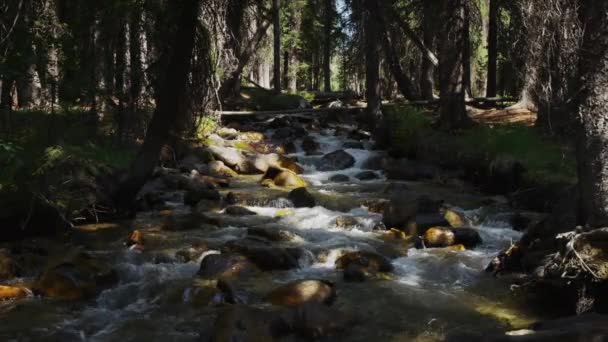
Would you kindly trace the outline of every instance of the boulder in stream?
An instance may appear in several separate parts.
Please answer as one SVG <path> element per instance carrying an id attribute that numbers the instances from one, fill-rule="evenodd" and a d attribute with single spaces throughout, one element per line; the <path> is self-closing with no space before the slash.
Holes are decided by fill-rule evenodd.
<path id="1" fill-rule="evenodd" d="M 194 206 L 203 200 L 214 201 L 218 202 L 221 200 L 221 196 L 218 190 L 199 187 L 200 188 L 188 190 L 184 196 L 184 204 L 191 206 Z"/>
<path id="2" fill-rule="evenodd" d="M 430 248 L 443 248 L 458 245 L 462 245 L 467 248 L 474 248 L 483 242 L 477 230 L 470 228 L 459 228 L 437 227 L 427 229 L 422 238 L 423 247 Z"/>
<path id="3" fill-rule="evenodd" d="M 347 281 L 363 281 L 380 273 L 389 273 L 393 271 L 394 267 L 388 259 L 378 253 L 367 251 L 358 251 L 354 252 L 348 252 L 336 260 L 336 268 L 344 270 L 344 279 Z"/>
<path id="4" fill-rule="evenodd" d="M 213 161 L 208 164 L 210 172 L 211 175 L 219 177 L 234 177 L 238 175 L 235 171 L 226 166 L 223 162 L 218 160 L 219 161 Z"/>
<path id="5" fill-rule="evenodd" d="M 216 159 L 223 162 L 223 163 L 231 168 L 235 171 L 242 174 L 246 174 L 251 172 L 253 168 L 251 167 L 250 162 L 241 151 L 237 149 L 232 147 L 216 146 L 210 146 L 209 149 Z"/>
<path id="6" fill-rule="evenodd" d="M 316 201 L 314 197 L 309 193 L 305 187 L 301 187 L 291 191 L 288 196 L 288 199 L 293 203 L 295 208 L 303 208 L 307 207 L 310 208 L 315 207 Z"/>
<path id="7" fill-rule="evenodd" d="M 245 256 L 252 262 L 261 269 L 265 271 L 282 270 L 288 270 L 298 268 L 300 267 L 300 259 L 301 259 L 308 255 L 307 251 L 301 248 L 293 247 L 273 247 L 262 245 L 252 244 L 243 240 L 240 241 L 230 242 L 226 244 L 225 249 L 229 251 L 233 251 L 241 254 Z"/>
<path id="8" fill-rule="evenodd" d="M 274 305 L 281 306 L 298 306 L 307 303 L 315 302 L 330 305 L 334 302 L 336 295 L 335 284 L 325 280 L 299 280 L 284 285 L 274 290 L 267 295 L 266 300 Z"/>
<path id="9" fill-rule="evenodd" d="M 13 286 L 6 286 L 0 285 L 0 302 L 10 300 L 22 299 L 30 296 L 31 292 L 30 290 L 23 287 Z"/>
<path id="10" fill-rule="evenodd" d="M 344 150 L 338 150 L 331 153 L 327 154 L 321 159 L 318 169 L 320 171 L 337 171 L 349 168 L 355 165 L 355 158 Z"/>
<path id="11" fill-rule="evenodd" d="M 262 178 L 262 184 L 267 186 L 272 185 L 283 187 L 290 187 L 295 188 L 306 187 L 307 183 L 294 172 L 286 169 L 274 168 L 269 168 Z"/>
<path id="12" fill-rule="evenodd" d="M 204 257 L 200 265 L 197 275 L 204 279 L 234 278 L 253 273 L 257 268 L 245 257 L 240 255 L 228 254 L 223 253 L 221 254 L 210 254 Z"/>
<path id="13" fill-rule="evenodd" d="M 286 230 L 270 227 L 249 227 L 246 233 L 250 236 L 260 237 L 273 242 L 287 242 L 292 241 L 298 238 L 298 235 Z"/>

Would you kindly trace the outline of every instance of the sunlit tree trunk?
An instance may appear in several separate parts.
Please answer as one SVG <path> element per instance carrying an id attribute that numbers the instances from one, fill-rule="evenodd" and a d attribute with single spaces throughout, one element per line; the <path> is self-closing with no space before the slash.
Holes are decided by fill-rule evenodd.
<path id="1" fill-rule="evenodd" d="M 498 52 L 497 48 L 498 38 L 498 24 L 499 0 L 487 0 L 489 4 L 488 33 L 487 47 L 488 51 L 488 67 L 487 74 L 486 97 L 493 97 L 497 96 L 497 66 Z"/>

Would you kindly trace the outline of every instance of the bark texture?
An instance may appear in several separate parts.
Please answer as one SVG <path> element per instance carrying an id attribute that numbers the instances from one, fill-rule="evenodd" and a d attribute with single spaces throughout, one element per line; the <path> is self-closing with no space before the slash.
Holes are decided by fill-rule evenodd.
<path id="1" fill-rule="evenodd" d="M 583 9 L 586 27 L 584 36 L 580 66 L 580 73 L 581 91 L 578 99 L 579 103 L 578 113 L 582 123 L 578 147 L 579 181 L 582 203 L 583 219 L 591 228 L 608 227 L 608 1 L 585 0 Z"/>

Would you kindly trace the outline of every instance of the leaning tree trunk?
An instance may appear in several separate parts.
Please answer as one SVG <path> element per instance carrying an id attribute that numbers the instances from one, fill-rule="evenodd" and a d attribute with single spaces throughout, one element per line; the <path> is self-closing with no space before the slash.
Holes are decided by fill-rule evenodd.
<path id="1" fill-rule="evenodd" d="M 497 96 L 497 61 L 498 53 L 497 49 L 498 37 L 498 24 L 499 0 L 488 0 L 489 4 L 488 39 L 487 38 L 488 60 L 487 81 L 486 90 L 486 97 L 493 97 Z"/>
<path id="2" fill-rule="evenodd" d="M 333 0 L 325 0 L 325 11 L 324 34 L 324 91 L 331 92 L 331 48 L 332 38 L 331 40 L 333 21 Z"/>
<path id="3" fill-rule="evenodd" d="M 423 40 L 426 47 L 432 50 L 435 44 L 437 29 L 437 7 L 434 1 L 423 1 Z M 434 98 L 433 91 L 434 93 L 434 76 L 435 66 L 429 58 L 423 58 L 421 67 L 422 71 L 421 80 L 421 89 L 423 98 L 427 100 L 433 100 Z"/>
<path id="4" fill-rule="evenodd" d="M 382 45 L 390 71 L 396 81 L 400 91 L 406 100 L 415 100 L 418 98 L 414 89 L 415 88 L 411 81 L 407 76 L 402 68 L 396 48 L 396 38 L 394 32 L 388 24 L 385 14 L 387 9 L 380 5 L 381 9 L 380 15 L 378 17 L 380 18 L 379 23 L 381 27 L 381 39 Z M 387 10 L 393 10 L 392 8 Z"/>
<path id="5" fill-rule="evenodd" d="M 281 90 L 281 36 L 280 13 L 280 0 L 273 0 L 272 5 L 273 32 L 274 38 L 273 52 L 274 56 L 274 65 L 273 69 L 274 73 L 274 90 L 279 94 Z"/>
<path id="6" fill-rule="evenodd" d="M 582 122 L 577 157 L 578 157 L 579 183 L 581 194 L 583 219 L 591 228 L 608 227 L 608 81 L 608 1 L 584 0 L 584 15 L 586 27 L 584 36 L 580 66 L 580 72 L 581 90 L 578 97 L 579 106 L 578 115 Z"/>
<path id="7" fill-rule="evenodd" d="M 379 41 L 381 36 L 380 28 L 376 16 L 379 11 L 378 0 L 364 0 L 365 9 L 364 16 L 365 40 L 365 47 L 366 95 L 367 104 L 366 113 L 366 120 L 372 130 L 376 130 L 382 118 L 379 75 L 380 65 L 379 53 L 380 47 Z M 382 137 L 378 133 L 377 138 Z M 380 143 L 380 139 L 376 139 Z"/>
<path id="8" fill-rule="evenodd" d="M 469 33 L 464 31 L 466 27 L 465 4 L 466 0 L 442 0 L 440 13 L 443 26 L 441 33 L 439 52 L 440 97 L 440 125 L 443 129 L 450 130 L 466 127 L 470 124 L 470 119 L 467 114 L 465 104 L 464 72 L 465 56 L 465 34 Z"/>
<path id="9" fill-rule="evenodd" d="M 152 172 L 158 161 L 162 147 L 170 138 L 172 130 L 177 122 L 182 121 L 175 115 L 183 116 L 186 109 L 185 103 L 186 99 L 188 75 L 190 68 L 200 7 L 200 0 L 173 0 L 170 5 L 179 13 L 177 26 L 169 53 L 167 68 L 157 96 L 157 106 L 155 112 L 148 128 L 143 146 L 131 166 L 128 176 L 120 185 L 113 197 L 118 207 L 126 209 L 131 205 L 137 194 Z"/>

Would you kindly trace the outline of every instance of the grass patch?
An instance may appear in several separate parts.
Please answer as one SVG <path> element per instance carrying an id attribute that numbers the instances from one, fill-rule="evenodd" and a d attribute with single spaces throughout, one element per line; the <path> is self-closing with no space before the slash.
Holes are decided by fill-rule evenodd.
<path id="1" fill-rule="evenodd" d="M 433 158 L 419 151 L 438 151 L 443 158 L 453 158 L 456 164 L 458 160 L 484 160 L 489 161 L 502 157 L 516 159 L 526 168 L 525 180 L 535 184 L 572 184 L 576 182 L 576 163 L 573 149 L 548 137 L 541 136 L 534 128 L 517 125 L 497 125 L 493 127 L 482 125 L 453 134 L 437 131 L 432 128 L 430 116 L 419 109 L 408 106 L 394 106 L 386 108 L 385 113 L 389 128 L 391 145 L 398 153 L 409 157 L 416 156 L 421 159 Z"/>

